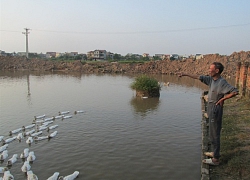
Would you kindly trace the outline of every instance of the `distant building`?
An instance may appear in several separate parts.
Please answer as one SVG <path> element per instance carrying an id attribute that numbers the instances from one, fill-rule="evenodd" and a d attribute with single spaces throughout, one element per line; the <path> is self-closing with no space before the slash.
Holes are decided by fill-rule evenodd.
<path id="1" fill-rule="evenodd" d="M 155 57 L 157 57 L 161 59 L 161 60 L 165 59 L 169 59 L 170 55 L 164 54 L 155 54 Z"/>
<path id="2" fill-rule="evenodd" d="M 46 57 L 46 54 L 43 54 L 42 51 L 39 55 L 38 53 L 38 57 L 42 58 L 43 59 L 47 58 Z"/>
<path id="3" fill-rule="evenodd" d="M 6 56 L 6 55 L 5 51 L 0 50 L 0 56 Z"/>
<path id="4" fill-rule="evenodd" d="M 69 55 L 70 57 L 74 57 L 78 55 L 78 52 L 70 52 Z"/>
<path id="5" fill-rule="evenodd" d="M 94 53 L 94 59 L 97 60 L 106 60 L 107 55 L 106 52 L 107 54 L 106 50 L 95 50 Z"/>
<path id="6" fill-rule="evenodd" d="M 170 59 L 170 54 L 164 54 L 162 57 L 162 59 Z"/>
<path id="7" fill-rule="evenodd" d="M 196 60 L 202 59 L 203 57 L 203 55 L 201 54 L 196 54 L 195 57 Z"/>
<path id="8" fill-rule="evenodd" d="M 98 60 L 96 61 L 106 60 L 108 58 L 113 58 L 113 53 L 109 52 L 108 52 L 105 50 L 93 50 L 95 51 L 91 51 L 87 52 L 87 59 L 92 60 Z"/>
<path id="9" fill-rule="evenodd" d="M 88 52 L 87 53 L 87 58 L 88 60 L 92 60 L 94 56 L 94 51 L 90 51 Z"/>
<path id="10" fill-rule="evenodd" d="M 18 52 L 17 55 L 18 56 L 22 57 L 26 57 L 26 52 Z"/>
<path id="11" fill-rule="evenodd" d="M 114 57 L 114 53 L 108 52 L 106 54 L 107 59 L 112 59 L 112 61 Z"/>
<path id="12" fill-rule="evenodd" d="M 170 56 L 170 60 L 179 60 L 180 58 L 181 57 L 177 54 L 171 54 Z"/>
<path id="13" fill-rule="evenodd" d="M 46 52 L 46 58 L 55 58 L 57 54 L 56 52 Z"/>
<path id="14" fill-rule="evenodd" d="M 145 57 L 143 58 L 148 57 L 149 57 L 149 54 L 147 53 L 143 53 L 142 57 Z"/>

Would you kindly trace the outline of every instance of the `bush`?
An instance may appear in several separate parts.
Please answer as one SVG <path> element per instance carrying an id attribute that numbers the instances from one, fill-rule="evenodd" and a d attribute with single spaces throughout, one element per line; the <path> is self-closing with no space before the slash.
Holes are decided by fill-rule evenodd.
<path id="1" fill-rule="evenodd" d="M 131 85 L 131 88 L 135 90 L 143 91 L 147 91 L 160 90 L 161 88 L 157 80 L 153 78 L 151 78 L 145 75 L 141 75 L 140 77 L 139 75 Z"/>

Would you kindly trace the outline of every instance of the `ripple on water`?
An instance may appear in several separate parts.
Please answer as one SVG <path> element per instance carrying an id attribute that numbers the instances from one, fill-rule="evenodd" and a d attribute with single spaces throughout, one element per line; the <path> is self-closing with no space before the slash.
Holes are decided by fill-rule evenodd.
<path id="1" fill-rule="evenodd" d="M 59 119 L 55 120 L 53 124 L 59 124 L 57 137 L 47 140 L 43 140 L 27 146 L 24 139 L 22 142 L 15 141 L 9 144 L 9 157 L 15 153 L 19 154 L 27 147 L 34 151 L 37 158 L 32 165 L 33 172 L 38 175 L 39 179 L 46 179 L 57 171 L 64 175 L 72 174 L 77 169 L 80 173 L 79 179 L 105 179 L 109 180 L 116 179 L 143 179 L 182 179 L 195 179 L 200 178 L 200 121 L 201 117 L 200 106 L 200 90 L 195 93 L 189 93 L 186 88 L 180 87 L 178 85 L 162 90 L 160 100 L 156 107 L 150 108 L 150 104 L 141 108 L 136 108 L 141 105 L 130 103 L 134 93 L 129 86 L 133 79 L 123 76 L 114 77 L 110 76 L 83 76 L 75 82 L 75 77 L 51 76 L 35 77 L 30 75 L 31 94 L 27 99 L 27 87 L 25 83 L 18 83 L 22 78 L 12 81 L 3 80 L 1 84 L 5 90 L 0 94 L 1 106 L 1 118 L 0 135 L 7 135 L 9 131 L 30 124 L 36 115 L 45 114 L 49 117 L 58 115 L 58 111 L 64 111 L 69 110 L 72 118 L 63 120 Z M 23 161 L 19 158 L 17 163 L 10 168 L 16 179 L 26 179 L 25 175 L 20 171 Z M 73 115 L 74 110 L 85 110 L 85 113 Z M 46 129 L 42 135 L 48 135 Z M 174 93 L 169 88 L 174 88 Z M 142 104 L 149 102 L 144 100 Z"/>

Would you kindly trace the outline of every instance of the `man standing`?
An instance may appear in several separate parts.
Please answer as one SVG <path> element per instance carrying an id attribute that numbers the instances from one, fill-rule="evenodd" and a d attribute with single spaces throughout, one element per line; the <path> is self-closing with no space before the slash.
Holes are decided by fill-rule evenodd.
<path id="1" fill-rule="evenodd" d="M 226 80 L 221 77 L 221 73 L 223 72 L 224 68 L 222 64 L 218 62 L 215 62 L 210 65 L 209 72 L 209 76 L 199 75 L 194 75 L 183 73 L 176 73 L 180 76 L 178 77 L 187 76 L 196 79 L 198 79 L 205 84 L 209 86 L 208 99 L 208 105 L 207 112 L 209 119 L 209 137 L 212 144 L 212 146 L 213 152 L 205 152 L 206 157 L 207 156 L 211 158 L 208 159 L 204 159 L 203 162 L 204 163 L 212 165 L 219 165 L 220 151 L 220 134 L 222 125 L 223 107 L 224 101 L 237 95 L 238 94 L 238 90 L 234 87 L 229 84 Z"/>

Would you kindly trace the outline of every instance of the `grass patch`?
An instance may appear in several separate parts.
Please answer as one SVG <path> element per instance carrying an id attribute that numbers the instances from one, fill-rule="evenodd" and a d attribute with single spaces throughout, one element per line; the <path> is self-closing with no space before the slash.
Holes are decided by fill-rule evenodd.
<path id="1" fill-rule="evenodd" d="M 245 98 L 235 98 L 229 100 L 225 102 L 224 109 L 223 123 L 222 127 L 221 138 L 221 162 L 220 166 L 212 168 L 211 179 L 214 180 L 226 180 L 230 179 L 237 180 L 237 179 L 244 180 L 250 179 L 250 100 Z"/>
<path id="2" fill-rule="evenodd" d="M 136 77 L 135 81 L 131 84 L 131 88 L 135 90 L 147 91 L 151 91 L 155 89 L 156 89 L 160 90 L 161 88 L 161 87 L 157 80 L 148 76 L 144 75 L 139 75 L 141 76 Z"/>

